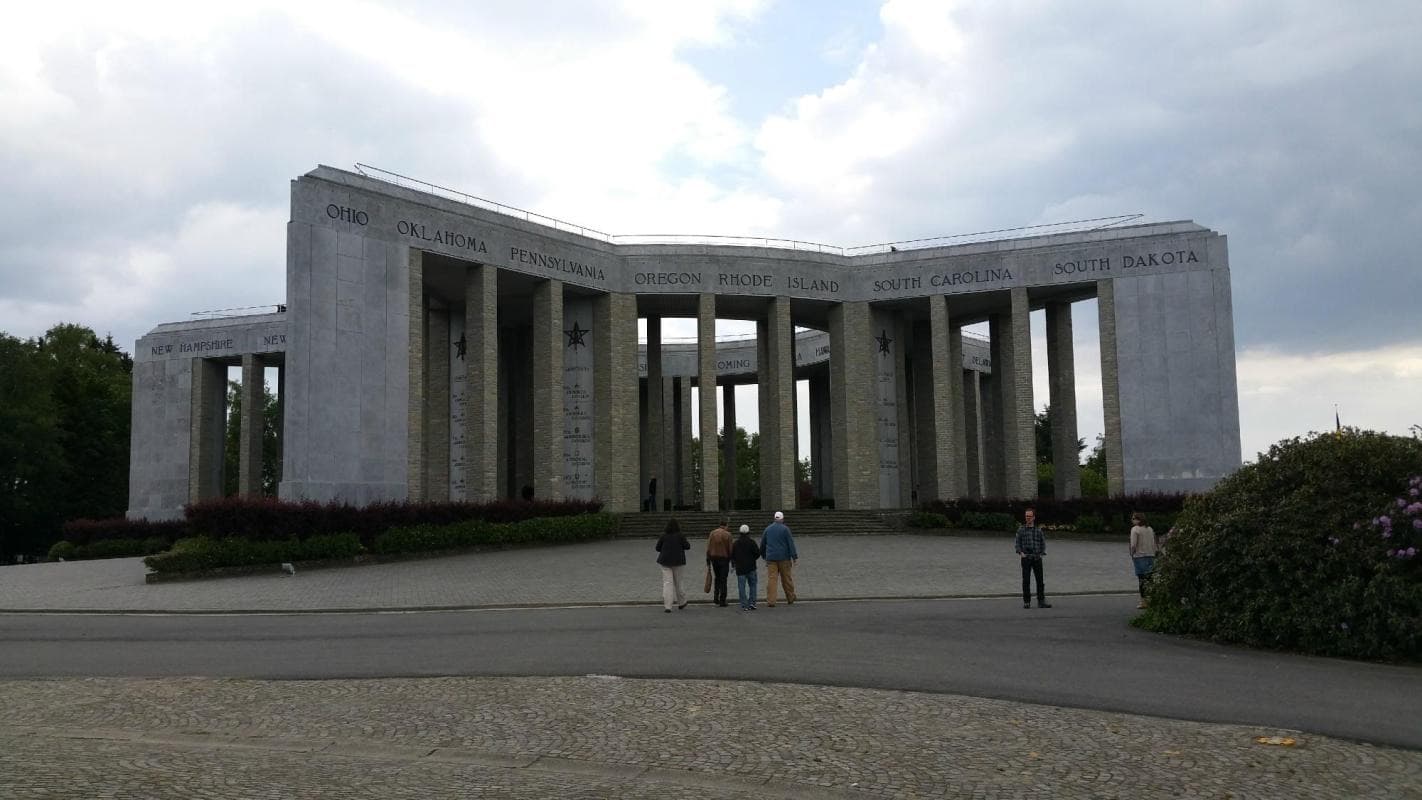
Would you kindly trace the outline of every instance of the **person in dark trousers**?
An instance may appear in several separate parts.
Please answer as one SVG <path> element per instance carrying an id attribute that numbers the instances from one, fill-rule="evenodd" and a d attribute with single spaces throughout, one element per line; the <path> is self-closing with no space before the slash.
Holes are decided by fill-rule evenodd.
<path id="1" fill-rule="evenodd" d="M 790 530 L 784 521 L 784 514 L 777 510 L 773 516 L 773 522 L 762 532 L 761 549 L 767 564 L 767 607 L 774 607 L 776 603 L 777 587 L 777 580 L 783 584 L 787 604 L 793 604 L 797 598 L 793 577 L 793 566 L 797 563 L 798 553 Z"/>
<path id="2" fill-rule="evenodd" d="M 719 526 L 710 533 L 706 547 L 706 559 L 713 575 L 713 602 L 718 606 L 726 608 L 728 591 L 727 582 L 733 546 L 733 539 L 728 529 L 728 519 L 723 516 Z"/>
<path id="3" fill-rule="evenodd" d="M 1038 608 L 1051 608 L 1045 597 L 1042 559 L 1045 554 L 1045 538 L 1035 519 L 1035 509 L 1029 507 L 1024 513 L 1024 524 L 1018 527 L 1014 540 L 1014 551 L 1020 556 L 1022 573 L 1022 588 L 1024 608 L 1031 608 L 1030 577 L 1035 572 Z"/>
<path id="4" fill-rule="evenodd" d="M 757 580 L 757 562 L 761 555 L 761 547 L 750 537 L 750 527 L 744 524 L 739 527 L 739 536 L 732 546 L 731 559 L 737 573 L 740 608 L 743 612 L 756 610 Z"/>
<path id="5" fill-rule="evenodd" d="M 649 481 L 648 486 L 648 499 L 644 510 L 654 512 L 659 510 L 656 504 L 657 482 L 656 477 L 652 477 Z"/>
<path id="6" fill-rule="evenodd" d="M 663 535 L 656 542 L 656 549 L 658 553 L 657 562 L 661 567 L 663 575 L 663 589 L 664 611 L 671 614 L 673 604 L 679 609 L 684 609 L 688 602 L 681 584 L 681 573 L 686 563 L 686 551 L 690 549 L 690 543 L 680 531 L 679 523 L 673 518 L 668 521 Z"/>

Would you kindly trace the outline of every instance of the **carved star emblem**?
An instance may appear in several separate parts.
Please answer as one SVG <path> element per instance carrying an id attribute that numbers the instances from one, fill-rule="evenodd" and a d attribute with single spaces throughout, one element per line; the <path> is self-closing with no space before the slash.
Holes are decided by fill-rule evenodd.
<path id="1" fill-rule="evenodd" d="M 891 338 L 887 337 L 887 331 L 881 328 L 881 335 L 878 337 L 874 337 L 878 344 L 878 352 L 881 354 L 890 354 L 890 345 L 894 340 Z"/>
<path id="2" fill-rule="evenodd" d="M 466 355 L 467 341 L 464 333 L 461 333 L 461 338 L 454 343 L 456 351 L 456 357 L 460 360 L 464 360 Z"/>
<path id="3" fill-rule="evenodd" d="M 578 322 L 575 321 L 573 327 L 569 330 L 564 331 L 564 335 L 568 337 L 568 342 L 567 346 L 575 349 L 580 346 L 587 346 L 583 338 L 591 331 L 586 329 L 581 329 Z"/>

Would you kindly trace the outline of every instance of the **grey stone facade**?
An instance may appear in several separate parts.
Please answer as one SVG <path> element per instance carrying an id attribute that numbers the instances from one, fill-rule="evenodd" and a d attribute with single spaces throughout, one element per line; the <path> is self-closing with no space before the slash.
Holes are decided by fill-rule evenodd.
<path id="1" fill-rule="evenodd" d="M 796 380 L 809 380 L 813 490 L 844 508 L 871 508 L 976 494 L 1029 497 L 1037 492 L 1029 312 L 1048 309 L 1050 386 L 1061 429 L 1052 449 L 1069 451 L 1074 433 L 1070 303 L 1098 299 L 1108 474 L 1112 492 L 1205 489 L 1239 464 L 1238 408 L 1226 238 L 1188 221 L 902 250 L 693 243 L 627 243 L 578 233 L 363 175 L 322 166 L 292 183 L 285 314 L 161 326 L 137 343 L 130 515 L 163 518 L 220 491 L 225 369 L 245 363 L 251 392 L 265 366 L 281 368 L 281 497 L 362 504 L 380 500 L 497 499 L 531 488 L 539 499 L 593 494 L 620 511 L 640 507 L 649 479 L 658 478 L 658 500 L 727 508 L 736 502 L 734 474 L 721 474 L 711 447 L 692 463 L 691 421 L 710 437 L 719 397 L 727 425 L 734 427 L 734 385 L 760 383 L 763 508 L 792 507 L 796 501 Z M 758 321 L 759 339 L 711 344 L 716 318 Z M 696 318 L 698 343 L 662 342 L 661 318 Z M 245 438 L 241 489 L 250 493 L 260 481 L 260 439 Z M 1057 470 L 1062 497 L 1079 491 L 1070 463 Z M 634 328 L 639 314 L 649 321 L 645 356 L 639 357 Z M 990 343 L 961 335 L 962 326 L 989 322 Z M 591 366 L 568 358 L 574 352 L 591 343 Z M 876 362 L 876 337 L 892 342 L 885 361 Z"/>

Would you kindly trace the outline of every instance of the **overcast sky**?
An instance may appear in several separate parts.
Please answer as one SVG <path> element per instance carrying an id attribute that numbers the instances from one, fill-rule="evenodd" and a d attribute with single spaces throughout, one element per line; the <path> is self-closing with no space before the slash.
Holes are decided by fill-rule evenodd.
<path id="1" fill-rule="evenodd" d="M 200 311 L 283 302 L 289 180 L 322 163 L 347 168 L 360 161 L 614 233 L 755 234 L 852 245 L 1136 212 L 1152 221 L 1192 219 L 1230 237 L 1244 458 L 1280 438 L 1332 427 L 1335 402 L 1344 423 L 1402 433 L 1422 420 L 1422 189 L 1422 5 L 1412 2 L 1099 3 L 781 0 L 381 3 L 343 2 L 32 3 L 7 11 L 0 52 L 0 331 L 31 337 L 64 320 L 111 333 L 127 348 L 152 326 Z M 1094 303 L 1076 309 L 1082 436 L 1101 430 Z M 1044 375 L 1038 375 L 1037 406 L 1046 402 Z M 1045 365 L 1038 323 L 1038 373 Z"/>

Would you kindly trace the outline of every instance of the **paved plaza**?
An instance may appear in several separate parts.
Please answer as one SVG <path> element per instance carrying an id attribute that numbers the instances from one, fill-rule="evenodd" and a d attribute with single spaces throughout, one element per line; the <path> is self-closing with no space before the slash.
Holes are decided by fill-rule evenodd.
<path id="1" fill-rule="evenodd" d="M 370 675 L 450 675 L 302 681 L 200 677 L 0 679 L 0 798 L 395 798 L 488 797 L 531 798 L 1029 798 L 1422 798 L 1422 751 L 1357 742 L 1278 727 L 1201 722 L 948 693 L 813 685 L 814 665 L 796 660 L 770 681 L 621 677 L 599 674 L 595 639 L 619 636 L 620 615 L 642 616 L 638 609 L 584 608 L 429 614 L 280 618 L 292 624 L 273 630 L 271 617 L 9 617 L 0 647 L 41 650 L 76 640 L 60 629 L 92 629 L 94 647 L 65 651 L 118 664 L 137 648 L 158 658 L 204 646 L 260 649 L 298 665 L 313 657 L 307 642 L 283 632 L 304 620 L 323 620 L 336 638 L 312 640 L 322 660 L 378 658 L 391 647 L 458 654 L 465 648 L 538 650 L 564 640 L 554 668 L 483 669 L 472 655 L 447 672 L 410 673 L 417 651 Z M 629 605 L 661 602 L 651 540 L 635 539 L 303 572 L 148 585 L 138 558 L 0 568 L 0 608 L 16 611 L 211 612 Z M 1094 631 L 1087 645 L 1087 598 L 1042 615 L 967 600 L 956 610 L 899 603 L 827 604 L 756 613 L 759 626 L 744 627 L 733 610 L 713 609 L 688 617 L 650 613 L 642 636 L 694 666 L 744 647 L 751 662 L 776 663 L 761 650 L 774 644 L 848 658 L 888 676 L 908 662 L 953 670 L 1019 671 L 1024 689 L 1044 676 L 1119 661 L 1142 635 Z M 903 536 L 802 538 L 797 583 L 805 600 L 1016 595 L 1021 577 L 1007 538 Z M 1046 574 L 1051 593 L 1120 593 L 1135 588 L 1124 544 L 1059 540 L 1050 545 Z M 1417 685 L 1413 670 L 1304 659 L 1246 651 L 1236 660 L 1222 647 L 1216 679 L 1273 664 L 1295 681 L 1317 669 L 1373 679 L 1385 671 L 1405 693 Z M 958 635 L 944 613 L 990 619 L 1041 637 L 1041 660 L 1001 662 L 1001 645 Z M 846 640 L 796 627 L 834 610 L 897 615 Z M 929 662 L 908 653 L 933 629 L 958 656 Z M 624 674 L 713 675 L 695 668 L 665 674 L 649 652 Z M 1122 689 L 1110 707 L 1153 710 L 1138 686 Z M 700 540 L 690 554 L 691 595 L 700 601 Z M 873 642 L 874 658 L 840 649 L 860 640 Z M 1198 659 L 1200 647 L 1186 644 L 1165 654 Z M 1092 603 L 1121 603 L 1123 626 L 1131 598 L 1103 596 Z M 165 673 L 150 667 L 147 675 L 223 674 L 206 669 Z M 1029 693 L 987 689 L 982 694 L 1023 698 Z M 603 614 L 594 625 L 562 617 Z M 148 632 L 130 642 L 135 625 Z"/>
<path id="2" fill-rule="evenodd" d="M 295 576 L 268 574 L 150 585 L 144 582 L 145 567 L 138 558 L 39 564 L 0 568 L 0 610 L 54 610 L 214 612 L 391 609 L 660 602 L 661 578 L 651 539 L 627 539 L 571 545 L 475 553 L 444 558 L 298 572 Z M 797 590 L 804 599 L 935 597 L 1010 595 L 1020 592 L 1020 571 L 1010 537 L 892 535 L 888 536 L 806 536 L 796 539 L 801 557 L 795 571 Z M 1045 569 L 1048 593 L 1134 592 L 1136 586 L 1125 542 L 1050 541 Z M 689 594 L 698 600 L 710 597 L 701 592 L 705 539 L 693 533 L 686 574 Z M 762 563 L 760 579 L 763 594 L 766 574 Z"/>
<path id="3" fill-rule="evenodd" d="M 1207 798 L 1397 798 L 1422 796 L 1422 754 L 1270 729 L 1195 723 L 947 695 L 757 683 L 586 678 L 463 678 L 284 682 L 194 679 L 21 681 L 0 683 L 7 719 L 0 731 L 0 796 L 11 798 L 284 798 L 573 797 L 586 798 L 842 798 L 927 797 L 1129 798 L 1175 796 Z M 1294 746 L 1259 744 L 1258 737 L 1293 736 Z"/>

